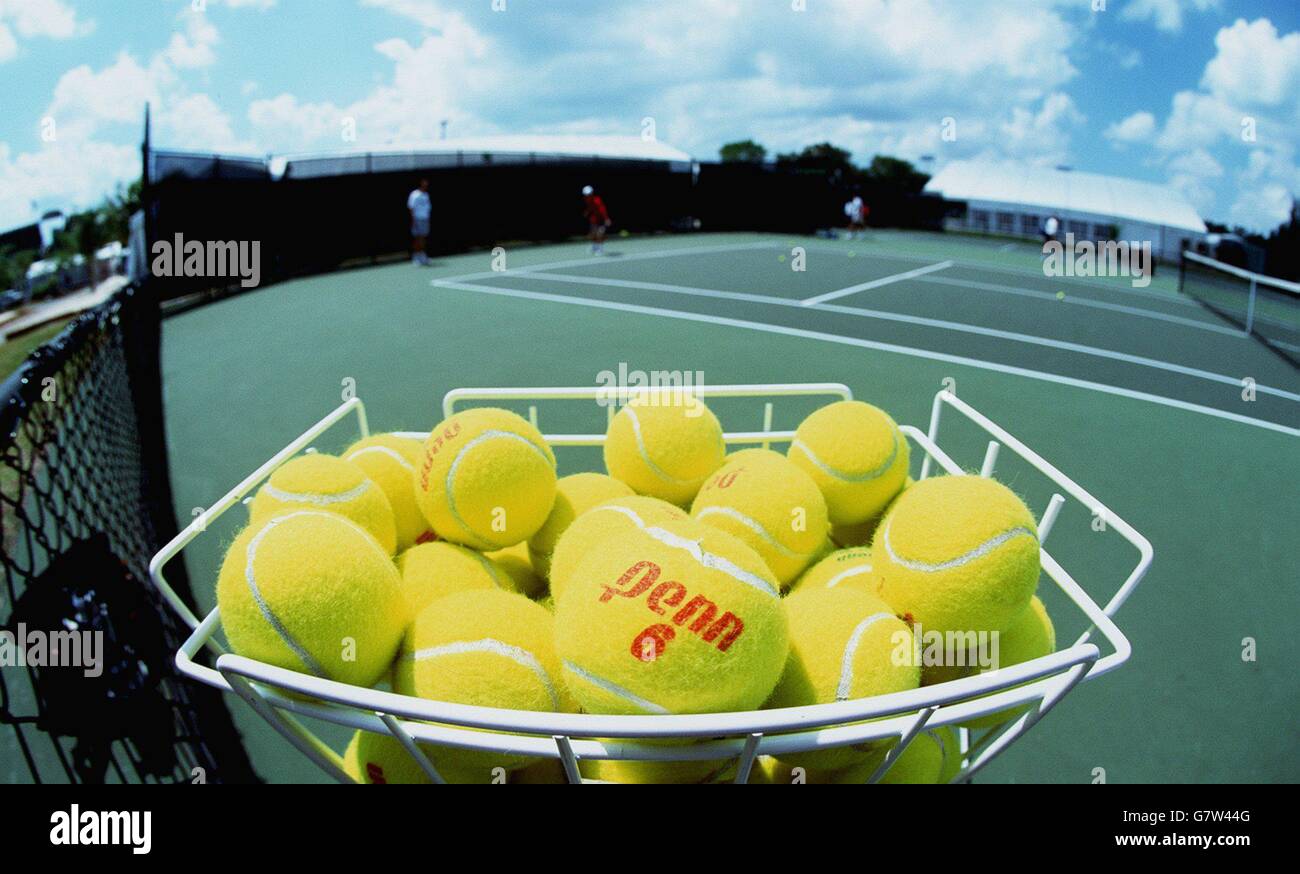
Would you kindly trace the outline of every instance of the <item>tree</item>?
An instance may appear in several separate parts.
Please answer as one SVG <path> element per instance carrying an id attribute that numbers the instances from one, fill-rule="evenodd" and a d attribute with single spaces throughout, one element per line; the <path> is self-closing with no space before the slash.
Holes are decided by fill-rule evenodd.
<path id="1" fill-rule="evenodd" d="M 1268 237 L 1265 243 L 1266 253 L 1266 271 L 1272 275 L 1294 281 L 1300 281 L 1300 205 L 1293 199 L 1290 215 L 1288 221 L 1279 225 Z"/>
<path id="2" fill-rule="evenodd" d="M 36 253 L 30 250 L 17 251 L 10 247 L 0 248 L 0 291 L 23 287 L 28 269 L 35 259 Z"/>
<path id="3" fill-rule="evenodd" d="M 800 153 L 779 154 L 777 158 L 778 166 L 802 170 L 820 170 L 830 175 L 848 179 L 858 175 L 860 171 L 852 164 L 850 152 L 835 146 L 828 142 L 805 147 Z"/>
<path id="4" fill-rule="evenodd" d="M 723 163 L 743 163 L 760 164 L 766 159 L 767 150 L 762 145 L 750 139 L 725 144 L 719 150 L 720 158 Z"/>
<path id="5" fill-rule="evenodd" d="M 916 170 L 912 164 L 905 160 L 883 155 L 875 155 L 865 173 L 868 178 L 886 188 L 891 188 L 906 194 L 920 194 L 930 177 L 926 174 Z"/>

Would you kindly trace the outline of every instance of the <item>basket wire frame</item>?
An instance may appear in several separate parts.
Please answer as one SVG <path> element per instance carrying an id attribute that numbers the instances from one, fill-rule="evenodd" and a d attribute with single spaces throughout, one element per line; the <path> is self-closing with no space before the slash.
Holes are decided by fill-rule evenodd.
<path id="1" fill-rule="evenodd" d="M 1089 625 L 1072 645 L 1032 661 L 936 685 L 863 699 L 765 711 L 679 715 L 621 716 L 518 711 L 432 701 L 322 679 L 227 652 L 214 636 L 221 622 L 217 608 L 200 620 L 169 587 L 164 570 L 168 562 L 205 531 L 210 523 L 237 505 L 281 464 L 300 453 L 346 419 L 352 419 L 361 438 L 370 435 L 364 404 L 358 397 L 347 400 L 245 478 L 154 556 L 149 571 L 161 594 L 193 632 L 175 655 L 179 671 L 195 680 L 238 695 L 292 745 L 334 779 L 350 783 L 340 756 L 303 724 L 303 717 L 393 736 L 435 784 L 445 782 L 419 745 L 430 744 L 559 760 L 569 782 L 581 782 L 578 760 L 681 761 L 736 760 L 735 782 L 746 782 L 758 755 L 777 756 L 886 739 L 895 741 L 868 782 L 877 782 L 922 731 L 945 725 L 959 729 L 963 767 L 952 782 L 968 781 L 1045 716 L 1076 684 L 1112 671 L 1128 660 L 1132 647 L 1112 619 L 1149 569 L 1154 553 L 1147 539 L 1093 495 L 998 425 L 945 388 L 935 395 L 927 431 L 903 424 L 899 429 L 921 453 L 920 479 L 929 476 L 936 465 L 951 475 L 965 472 L 937 443 L 945 411 L 966 418 L 989 435 L 980 475 L 993 476 L 1002 448 L 1009 449 L 1057 486 L 1039 520 L 1042 570 L 1087 617 Z M 1103 608 L 1048 551 L 1046 543 L 1067 496 L 1079 502 L 1135 548 L 1139 559 Z M 763 403 L 762 426 L 754 431 L 725 431 L 727 446 L 788 444 L 795 432 L 772 429 L 775 402 L 795 398 L 853 399 L 851 389 L 839 383 L 663 387 L 659 391 L 689 392 L 701 398 L 747 398 Z M 590 387 L 556 388 L 457 388 L 443 397 L 444 417 L 470 404 L 528 403 L 528 419 L 539 425 L 538 406 L 553 401 L 608 401 L 608 390 Z M 539 427 L 553 447 L 601 446 L 605 433 L 550 434 Z M 1016 714 L 977 736 L 959 723 L 1010 709 Z M 669 738 L 694 740 L 688 744 L 645 743 Z M 205 652 L 216 658 L 211 668 L 200 660 Z"/>

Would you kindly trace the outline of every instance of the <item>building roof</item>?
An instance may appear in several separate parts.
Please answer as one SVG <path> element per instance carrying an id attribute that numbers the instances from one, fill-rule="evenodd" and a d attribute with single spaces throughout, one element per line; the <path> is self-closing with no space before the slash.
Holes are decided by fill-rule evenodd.
<path id="1" fill-rule="evenodd" d="M 439 140 L 428 143 L 376 149 L 356 149 L 270 156 L 268 164 L 272 178 L 312 176 L 371 171 L 417 169 L 463 160 L 482 162 L 482 156 L 489 155 L 497 163 L 524 162 L 533 158 L 590 159 L 658 161 L 688 164 L 694 159 L 688 153 L 657 140 L 647 140 L 635 136 L 566 135 L 496 135 Z"/>
<path id="2" fill-rule="evenodd" d="M 925 192 L 941 195 L 948 200 L 1005 202 L 1058 212 L 1063 218 L 1072 213 L 1098 214 L 1203 233 L 1207 231 L 1206 225 L 1188 201 L 1171 187 L 1118 177 L 1078 171 L 1018 164 L 975 161 L 953 161 L 944 166 L 926 183 Z"/>

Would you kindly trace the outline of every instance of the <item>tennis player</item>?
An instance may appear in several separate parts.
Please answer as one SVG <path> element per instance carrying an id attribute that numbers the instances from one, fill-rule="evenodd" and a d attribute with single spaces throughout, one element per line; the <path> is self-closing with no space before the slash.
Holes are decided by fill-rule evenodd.
<path id="1" fill-rule="evenodd" d="M 412 254 L 412 263 L 421 266 L 426 266 L 431 263 L 425 251 L 427 237 L 429 233 L 431 213 L 431 201 L 428 191 L 430 182 L 422 177 L 417 188 L 411 191 L 408 196 L 407 207 L 411 218 Z"/>
<path id="2" fill-rule="evenodd" d="M 584 199 L 584 212 L 589 224 L 589 238 L 592 243 L 592 255 L 602 255 L 605 235 L 611 222 L 607 209 L 601 197 L 595 193 L 592 186 L 588 185 L 583 187 L 582 192 Z"/>

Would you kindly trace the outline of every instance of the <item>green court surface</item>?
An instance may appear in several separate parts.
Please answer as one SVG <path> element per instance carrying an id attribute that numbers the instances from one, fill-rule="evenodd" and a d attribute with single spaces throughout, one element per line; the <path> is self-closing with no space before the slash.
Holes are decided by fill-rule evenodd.
<path id="1" fill-rule="evenodd" d="M 1300 472 L 1300 375 L 1288 362 L 1176 291 L 1176 271 L 1164 269 L 1145 290 L 1124 279 L 1056 280 L 1043 276 L 1035 246 L 942 235 L 878 232 L 856 242 L 760 235 L 667 236 L 611 240 L 607 258 L 593 259 L 581 243 L 506 251 L 507 272 L 495 272 L 492 252 L 443 257 L 426 270 L 402 263 L 297 280 L 172 316 L 163 325 L 166 411 L 177 512 L 183 524 L 356 390 L 375 430 L 425 430 L 439 420 L 442 394 L 458 386 L 593 386 L 603 370 L 698 371 L 708 384 L 836 382 L 924 431 L 935 394 L 944 384 L 1045 457 L 1149 538 L 1156 553 L 1151 572 L 1115 617 L 1134 649 L 1127 664 L 1078 688 L 979 777 L 983 782 L 1127 782 L 1296 781 L 1300 688 L 1293 675 L 1300 649 L 1291 627 L 1300 611 L 1300 563 L 1295 550 L 1296 481 Z M 1137 554 L 1113 530 L 1095 531 L 1088 511 L 1071 501 L 1048 539 L 1048 548 L 1093 598 L 1104 605 L 1137 561 Z M 230 699 L 256 765 L 269 781 L 324 779 L 241 702 Z M 207 611 L 221 551 L 244 518 L 237 508 L 186 552 L 193 583 Z M 1052 494 L 1043 476 L 1003 449 L 997 472 L 1041 514 Z M 603 431 L 603 411 L 572 404 L 538 410 L 543 431 Z M 978 470 L 985 446 L 973 426 L 947 418 L 939 442 L 964 466 Z M 1046 576 L 1039 588 L 1066 644 L 1087 629 L 1082 615 Z M 731 431 L 761 428 L 762 407 L 733 400 L 718 410 Z M 599 465 L 598 454 L 560 451 L 562 474 Z M 777 401 L 775 427 L 792 428 L 809 407 Z M 343 427 L 318 445 L 340 450 L 356 433 Z M 1256 641 L 1257 660 L 1242 660 L 1243 640 Z M 323 734 L 341 749 L 343 733 Z"/>

